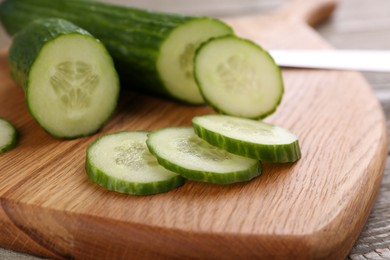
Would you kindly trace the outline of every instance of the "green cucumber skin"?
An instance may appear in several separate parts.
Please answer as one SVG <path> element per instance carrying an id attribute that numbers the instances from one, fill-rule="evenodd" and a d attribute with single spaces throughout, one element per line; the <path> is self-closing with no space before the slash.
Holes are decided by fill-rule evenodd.
<path id="1" fill-rule="evenodd" d="M 63 35 L 78 34 L 88 37 L 93 37 L 90 33 L 64 20 L 56 19 L 42 19 L 34 22 L 26 29 L 15 35 L 14 39 L 8 54 L 8 58 L 13 79 L 26 91 L 28 90 L 28 77 L 31 69 L 35 61 L 39 55 L 43 47 L 51 41 L 54 40 Z"/>
<path id="2" fill-rule="evenodd" d="M 271 115 L 275 112 L 281 103 L 284 93 L 284 86 L 282 72 L 281 68 L 276 64 L 272 56 L 263 48 L 252 41 L 247 39 L 241 38 L 235 35 L 226 35 L 212 38 L 207 41 L 203 42 L 197 49 L 194 56 L 194 76 L 201 93 L 204 99 L 209 106 L 212 107 L 215 112 L 226 115 L 230 115 L 229 114 L 214 104 L 214 102 L 209 99 L 202 89 L 199 77 L 196 73 L 196 68 L 197 64 L 196 59 L 198 55 L 202 50 L 208 44 L 216 40 L 221 40 L 229 38 L 235 38 L 248 43 L 257 48 L 264 54 L 268 56 L 269 58 L 274 64 L 281 83 L 281 93 L 279 99 L 275 103 L 274 108 L 266 112 L 256 116 L 252 117 L 245 117 L 252 119 L 262 119 Z"/>
<path id="3" fill-rule="evenodd" d="M 56 17 L 66 19 L 87 30 L 104 43 L 114 60 L 123 85 L 130 85 L 140 91 L 168 97 L 187 103 L 194 103 L 188 100 L 181 100 L 168 91 L 158 72 L 156 63 L 160 53 L 159 49 L 173 30 L 181 25 L 195 20 L 206 19 L 225 26 L 227 31 L 233 33 L 232 29 L 221 21 L 207 17 L 191 17 L 146 11 L 139 9 L 89 1 L 59 0 L 6 0 L 0 6 L 0 18 L 9 34 L 13 35 L 28 24 L 34 19 L 48 17 Z"/>
<path id="4" fill-rule="evenodd" d="M 154 182 L 153 185 L 149 183 L 145 184 L 141 184 L 131 183 L 109 176 L 105 173 L 97 168 L 91 161 L 88 156 L 89 150 L 93 148 L 93 145 L 98 142 L 102 138 L 104 138 L 104 135 L 95 140 L 87 149 L 86 154 L 86 161 L 85 165 L 86 172 L 89 179 L 100 186 L 108 190 L 120 193 L 131 195 L 137 195 L 141 196 L 152 195 L 165 192 L 171 191 L 171 190 L 181 186 L 185 184 L 185 179 L 178 175 L 172 179 L 158 182 Z M 120 134 L 121 132 L 115 133 Z"/>
<path id="5" fill-rule="evenodd" d="M 157 157 L 159 164 L 165 168 L 171 171 L 179 174 L 185 178 L 192 181 L 212 183 L 212 184 L 227 185 L 242 182 L 246 182 L 251 180 L 256 177 L 260 176 L 262 172 L 262 164 L 260 163 L 255 165 L 247 171 L 242 171 L 232 172 L 228 174 L 216 174 L 211 172 L 207 172 L 190 170 L 184 168 L 177 165 L 173 164 L 168 161 L 161 158 Z M 150 148 L 148 149 L 154 154 Z"/>
<path id="6" fill-rule="evenodd" d="M 240 155 L 246 157 L 268 162 L 273 163 L 284 163 L 295 162 L 301 158 L 301 152 L 298 140 L 291 144 L 285 145 L 265 145 L 255 144 L 227 137 L 221 136 L 221 135 L 208 130 L 196 124 L 196 120 L 193 120 L 193 125 L 195 133 L 200 137 L 209 143 L 225 150 L 234 154 Z"/>
<path id="7" fill-rule="evenodd" d="M 250 181 L 252 179 L 261 175 L 262 171 L 262 165 L 260 161 L 256 164 L 255 164 L 250 168 L 244 171 L 237 171 L 228 173 L 220 174 L 215 173 L 211 172 L 191 170 L 185 168 L 172 163 L 159 156 L 157 152 L 153 148 L 148 139 L 146 143 L 150 152 L 155 156 L 160 165 L 167 169 L 180 175 L 189 180 L 193 181 L 204 182 L 222 185 L 234 184 L 234 183 Z"/>
<path id="8" fill-rule="evenodd" d="M 157 182 L 150 184 L 145 185 L 125 182 L 125 181 L 110 177 L 92 165 L 87 156 L 86 163 L 86 171 L 89 179 L 100 186 L 109 190 L 125 194 L 134 195 L 141 195 L 139 196 L 147 195 L 151 195 L 159 193 L 167 192 L 184 184 L 184 179 L 180 176 L 175 177 L 173 180 Z"/>
<path id="9" fill-rule="evenodd" d="M 80 35 L 84 37 L 88 37 L 94 40 L 102 46 L 101 50 L 106 52 L 107 57 L 110 57 L 102 43 L 85 30 L 65 20 L 53 18 L 49 19 L 42 19 L 33 21 L 31 24 L 15 35 L 10 49 L 8 55 L 8 59 L 10 66 L 11 74 L 15 81 L 24 89 L 26 96 L 26 100 L 28 100 L 29 92 L 29 75 L 36 59 L 38 58 L 41 51 L 45 45 L 58 38 L 65 35 Z M 56 138 L 71 139 L 88 136 L 98 131 L 109 119 L 117 108 L 114 106 L 106 119 L 102 121 L 100 127 L 91 132 L 75 136 L 62 136 L 52 132 L 48 132 L 39 122 L 32 111 L 29 103 L 27 101 L 27 105 L 30 113 L 35 120 L 47 133 Z M 119 96 L 119 77 L 114 87 L 117 87 L 117 93 L 115 99 L 118 100 Z"/>
<path id="10" fill-rule="evenodd" d="M 3 120 L 9 124 L 14 130 L 14 132 L 12 138 L 12 142 L 5 146 L 1 148 L 0 149 L 0 154 L 7 152 L 13 149 L 17 144 L 19 140 L 19 135 L 18 131 L 17 131 L 15 126 L 10 122 L 4 118 L 0 117 L 0 120 Z"/>

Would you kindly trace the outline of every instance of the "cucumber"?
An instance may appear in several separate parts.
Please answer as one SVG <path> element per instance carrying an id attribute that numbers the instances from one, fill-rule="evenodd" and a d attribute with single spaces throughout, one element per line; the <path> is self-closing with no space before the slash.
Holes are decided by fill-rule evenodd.
<path id="1" fill-rule="evenodd" d="M 101 42 L 96 39 L 86 31 L 65 20 L 57 19 L 41 19 L 33 22 L 14 37 L 9 53 L 9 61 L 13 77 L 18 84 L 24 88 L 29 111 L 38 124 L 51 135 L 60 138 L 74 138 L 91 134 L 97 131 L 109 118 L 115 110 L 119 93 L 119 80 L 112 59 Z"/>
<path id="2" fill-rule="evenodd" d="M 206 115 L 202 116 L 194 117 L 192 121 L 196 134 L 209 143 L 226 150 L 234 154 L 269 162 L 278 163 L 294 162 L 301 158 L 301 152 L 298 139 L 295 135 L 286 129 L 260 121 L 223 115 Z"/>
<path id="3" fill-rule="evenodd" d="M 87 149 L 86 164 L 86 171 L 90 180 L 103 187 L 112 191 L 133 195 L 148 195 L 165 192 L 180 186 L 184 184 L 184 180 L 181 176 L 167 170 L 160 166 L 154 156 L 147 150 L 146 141 L 148 132 L 144 131 L 125 131 L 117 133 L 104 135 L 91 144 Z"/>
<path id="4" fill-rule="evenodd" d="M 207 103 L 220 113 L 229 115 L 256 119 L 263 118 L 273 113 L 277 108 L 281 101 L 284 91 L 283 81 L 281 71 L 267 51 L 249 40 L 243 39 L 232 35 L 228 35 L 212 39 L 200 46 L 195 55 L 195 65 L 194 72 L 196 80 L 203 96 Z"/>
<path id="5" fill-rule="evenodd" d="M 149 134 L 147 141 L 147 145 L 152 154 L 156 156 L 159 163 L 167 169 L 177 173 L 189 180 L 207 182 L 217 184 L 229 184 L 239 182 L 249 181 L 255 177 L 260 175 L 261 169 L 261 165 L 259 161 L 232 154 L 209 144 L 196 136 L 192 127 L 172 127 L 158 130 Z"/>
<path id="6" fill-rule="evenodd" d="M 149 11 L 84 0 L 5 0 L 0 7 L 0 18 L 6 30 L 12 35 L 35 19 L 47 17 L 59 17 L 70 21 L 87 30 L 103 42 L 113 57 L 123 85 L 129 85 L 139 90 L 165 96 L 193 104 L 203 104 L 204 102 L 193 76 L 193 58 L 196 48 L 203 42 L 212 37 L 225 35 L 233 33 L 231 28 L 220 20 L 204 17 L 190 17 Z"/>
<path id="7" fill-rule="evenodd" d="M 0 118 L 0 154 L 4 153 L 10 150 L 16 146 L 17 141 L 18 137 L 16 129 L 11 123 L 3 118 Z"/>

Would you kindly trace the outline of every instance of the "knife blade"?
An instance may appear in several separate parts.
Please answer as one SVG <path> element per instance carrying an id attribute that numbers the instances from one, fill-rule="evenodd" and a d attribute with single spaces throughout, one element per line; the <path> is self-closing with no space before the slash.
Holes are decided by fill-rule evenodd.
<path id="1" fill-rule="evenodd" d="M 324 69 L 349 70 L 384 72 L 390 72 L 390 51 L 386 50 L 271 50 L 270 53 L 278 65 L 284 67 L 301 68 Z"/>

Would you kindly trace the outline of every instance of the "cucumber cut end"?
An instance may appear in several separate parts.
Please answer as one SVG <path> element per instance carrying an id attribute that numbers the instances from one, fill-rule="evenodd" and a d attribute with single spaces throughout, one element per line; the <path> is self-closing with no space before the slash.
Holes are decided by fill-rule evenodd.
<path id="1" fill-rule="evenodd" d="M 168 191 L 183 184 L 184 180 L 178 175 L 161 167 L 154 156 L 149 152 L 145 142 L 147 138 L 147 132 L 139 131 L 129 132 L 131 131 L 105 135 L 97 140 L 87 149 L 87 159 L 86 166 L 88 175 L 91 180 L 104 187 L 110 190 L 123 193 L 137 195 L 146 195 L 159 193 Z"/>
<path id="2" fill-rule="evenodd" d="M 178 99 L 193 104 L 203 104 L 204 100 L 195 81 L 193 74 L 193 59 L 197 48 L 204 42 L 213 37 L 230 34 L 233 33 L 231 28 L 224 23 L 218 20 L 206 17 L 202 17 L 197 19 L 192 19 L 173 30 L 168 38 L 164 41 L 160 51 L 157 67 L 159 74 L 169 93 Z"/>
<path id="3" fill-rule="evenodd" d="M 8 121 L 2 118 L 0 118 L 0 154 L 1 154 L 10 150 L 15 147 L 17 140 L 17 132 L 14 126 Z"/>
<path id="4" fill-rule="evenodd" d="M 42 49 L 38 57 L 32 66 L 28 78 L 26 96 L 29 109 L 32 115 L 36 120 L 47 132 L 56 137 L 71 138 L 88 135 L 97 131 L 114 112 L 119 92 L 119 81 L 110 56 L 102 44 L 93 37 L 85 34 L 72 33 L 59 36 L 46 44 Z"/>
<path id="5" fill-rule="evenodd" d="M 209 144 L 197 136 L 196 136 L 192 127 L 174 127 L 159 130 L 151 133 L 148 138 L 147 143 L 149 149 L 157 158 L 159 163 L 164 167 L 181 175 L 189 180 L 200 181 L 218 184 L 229 184 L 239 182 L 247 181 L 259 175 L 261 171 L 260 162 L 256 160 L 235 155 Z"/>
<path id="6" fill-rule="evenodd" d="M 236 116 L 256 119 L 264 117 L 274 112 L 280 103 L 283 95 L 284 89 L 281 71 L 269 54 L 259 46 L 248 40 L 242 39 L 235 36 L 222 36 L 211 40 L 203 44 L 198 50 L 195 57 L 195 77 L 204 98 L 215 110 L 221 113 Z"/>

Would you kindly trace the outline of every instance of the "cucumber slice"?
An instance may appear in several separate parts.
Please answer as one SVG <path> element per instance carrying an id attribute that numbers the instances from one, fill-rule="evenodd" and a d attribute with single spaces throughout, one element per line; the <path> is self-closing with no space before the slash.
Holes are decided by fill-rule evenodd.
<path id="1" fill-rule="evenodd" d="M 119 81 L 111 58 L 102 43 L 96 39 L 84 30 L 67 21 L 58 19 L 36 20 L 15 36 L 9 54 L 9 58 L 12 74 L 17 83 L 24 88 L 26 95 L 26 101 L 30 112 L 34 119 L 52 136 L 63 138 L 74 138 L 91 134 L 95 132 L 105 123 L 115 110 L 119 93 Z"/>
<path id="2" fill-rule="evenodd" d="M 281 101 L 284 91 L 283 81 L 280 68 L 275 63 L 271 56 L 264 50 L 253 42 L 232 35 L 215 38 L 203 44 L 196 52 L 194 74 L 199 87 L 202 94 L 207 103 L 220 113 L 236 116 L 256 119 L 263 118 L 276 110 Z"/>
<path id="3" fill-rule="evenodd" d="M 0 118 L 0 154 L 1 154 L 12 149 L 12 148 L 16 146 L 17 140 L 17 132 L 14 126 L 8 121 L 2 118 Z"/>
<path id="4" fill-rule="evenodd" d="M 195 131 L 197 135 L 211 144 L 226 150 L 234 154 L 256 159 L 277 163 L 294 162 L 301 158 L 301 153 L 298 138 L 291 132 L 283 128 L 259 121 L 254 120 L 223 115 L 206 115 L 193 118 L 193 123 Z"/>
<path id="5" fill-rule="evenodd" d="M 196 136 L 192 127 L 177 127 L 162 129 L 151 133 L 147 140 L 147 144 L 151 152 L 156 156 L 159 163 L 165 168 L 175 172 L 190 180 L 207 182 L 218 184 L 228 184 L 250 180 L 259 175 L 261 171 L 261 166 L 258 160 L 251 159 L 240 156 L 234 155 L 209 144 Z"/>
<path id="6" fill-rule="evenodd" d="M 184 184 L 184 180 L 181 176 L 167 170 L 160 166 L 154 156 L 147 150 L 146 141 L 148 132 L 140 131 L 126 131 L 113 134 L 104 135 L 91 144 L 87 150 L 86 165 L 86 171 L 90 180 L 107 189 L 121 193 L 136 195 L 147 195 L 165 192 Z"/>

